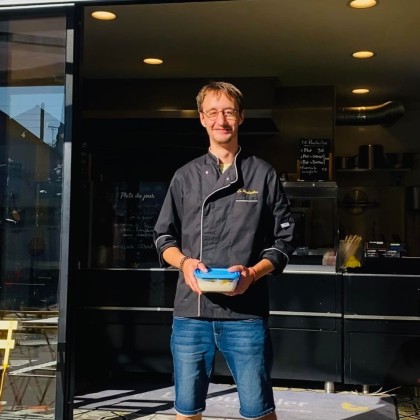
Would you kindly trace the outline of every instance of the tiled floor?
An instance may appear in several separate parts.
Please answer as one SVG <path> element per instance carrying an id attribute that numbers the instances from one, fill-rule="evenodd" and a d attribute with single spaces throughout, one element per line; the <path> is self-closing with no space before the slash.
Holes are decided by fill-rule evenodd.
<path id="1" fill-rule="evenodd" d="M 399 420 L 416 420 L 420 419 L 420 396 L 413 396 L 407 395 L 405 396 L 399 396 L 397 400 L 398 408 Z"/>
<path id="2" fill-rule="evenodd" d="M 157 414 L 148 416 L 132 414 L 113 412 L 98 411 L 94 412 L 87 412 L 79 411 L 74 414 L 74 420 L 134 420 L 138 419 L 147 420 L 171 420 L 175 417 L 173 416 Z M 411 397 L 407 396 L 405 397 L 398 397 L 397 401 L 399 420 L 420 420 L 420 397 Z M 218 419 L 212 418 L 212 420 L 216 420 Z"/>
<path id="3" fill-rule="evenodd" d="M 174 420 L 174 415 L 169 415 L 155 414 L 147 415 L 139 413 L 130 413 L 121 411 L 85 410 L 75 409 L 73 419 L 76 420 L 135 420 L 139 419 L 144 420 Z M 417 396 L 413 389 L 400 389 L 394 394 L 388 394 L 394 396 L 398 407 L 399 420 L 420 420 L 420 396 Z M 23 410 L 11 411 L 4 410 L 0 415 L 0 420 L 54 420 L 53 410 L 46 407 L 34 407 Z M 220 420 L 215 418 L 211 418 L 211 420 Z"/>
<path id="4" fill-rule="evenodd" d="M 55 383 L 51 384 L 48 394 L 44 401 L 46 405 L 18 410 L 8 410 L 12 401 L 15 399 L 9 383 L 5 389 L 2 398 L 10 403 L 0 414 L 0 420 L 16 420 L 20 419 L 31 420 L 50 420 L 54 419 L 54 412 L 50 403 L 54 401 L 55 393 Z M 399 416 L 399 420 L 420 420 L 420 387 L 416 388 L 410 388 L 398 388 L 391 390 L 387 390 L 386 395 L 393 395 L 397 404 Z M 112 411 L 91 410 L 90 411 L 75 409 L 73 418 L 76 420 L 131 420 L 139 419 L 146 420 L 174 420 L 174 415 L 146 415 L 143 413 L 132 413 Z M 317 390 L 310 383 L 303 387 L 299 381 L 298 388 L 293 388 L 281 387 L 286 390 L 301 391 L 308 388 L 312 391 L 324 392 L 321 384 Z M 25 403 L 38 404 L 37 400 L 29 397 L 35 397 L 35 390 L 28 389 Z M 44 355 L 40 353 L 39 358 L 40 362 L 44 361 Z M 344 392 L 340 389 L 336 389 L 336 392 Z M 374 392 L 373 388 L 367 391 Z M 149 384 L 146 379 L 145 384 Z M 3 408 L 0 404 L 0 410 Z M 285 384 L 290 386 L 290 383 Z"/>
<path id="5" fill-rule="evenodd" d="M 16 420 L 20 419 L 31 420 L 54 420 L 54 410 L 51 406 L 51 401 L 54 401 L 55 393 L 55 384 L 51 383 L 47 397 L 44 400 L 46 405 L 26 408 L 17 410 L 8 410 L 7 404 L 5 408 L 2 412 L 1 409 L 3 408 L 0 404 L 0 420 Z M 399 420 L 420 420 L 420 388 L 399 388 L 394 390 L 389 390 L 386 395 L 390 395 L 394 396 L 398 410 Z M 73 419 L 76 420 L 134 420 L 138 419 L 147 420 L 174 420 L 174 416 L 158 414 L 147 415 L 139 412 L 135 413 L 112 411 L 93 410 L 89 411 L 79 409 L 75 409 Z M 51 355 L 44 346 L 37 349 L 36 357 L 39 363 L 46 362 Z M 19 353 L 27 350 L 22 346 L 17 346 L 14 351 L 14 355 L 15 362 L 28 359 L 26 353 Z M 29 389 L 27 394 L 32 397 L 24 400 L 31 404 L 38 404 L 39 399 L 36 401 L 34 390 Z M 13 395 L 9 386 L 2 398 L 10 402 L 13 401 Z M 303 391 L 305 386 L 296 389 L 292 388 L 284 388 L 290 390 Z M 310 391 L 324 392 L 324 389 L 312 389 L 311 386 Z"/>

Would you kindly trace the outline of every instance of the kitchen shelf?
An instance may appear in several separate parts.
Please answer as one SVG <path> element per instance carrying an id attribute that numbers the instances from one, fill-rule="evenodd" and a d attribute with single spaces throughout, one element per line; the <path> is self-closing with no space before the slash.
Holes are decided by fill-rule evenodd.
<path id="1" fill-rule="evenodd" d="M 410 168 L 375 168 L 371 169 L 365 168 L 355 168 L 351 169 L 336 169 L 336 172 L 345 172 L 358 173 L 356 172 L 364 173 L 371 172 L 369 173 L 376 172 L 406 172 L 410 171 Z"/>

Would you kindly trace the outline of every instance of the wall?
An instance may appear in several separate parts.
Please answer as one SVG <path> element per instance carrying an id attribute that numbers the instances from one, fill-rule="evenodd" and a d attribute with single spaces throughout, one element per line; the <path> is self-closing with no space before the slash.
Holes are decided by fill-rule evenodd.
<path id="1" fill-rule="evenodd" d="M 336 156 L 354 156 L 358 154 L 359 146 L 366 144 L 383 144 L 385 153 L 411 153 L 409 159 L 412 162 L 406 162 L 410 167 L 411 171 L 404 175 L 404 185 L 420 185 L 420 128 L 418 123 L 420 114 L 420 104 L 408 104 L 406 108 L 405 114 L 391 126 L 388 127 L 379 125 L 367 126 L 336 126 L 335 131 Z"/>
<path id="2" fill-rule="evenodd" d="M 404 166 L 410 166 L 411 171 L 399 172 L 394 171 L 354 173 L 333 173 L 340 187 L 381 187 L 385 193 L 381 193 L 382 206 L 376 209 L 377 217 L 369 210 L 363 215 L 376 224 L 379 237 L 366 237 L 366 232 L 374 230 L 364 227 L 365 239 L 380 239 L 383 229 L 379 224 L 389 228 L 389 232 L 384 232 L 385 239 L 390 240 L 393 233 L 397 233 L 407 244 L 411 255 L 420 256 L 420 215 L 406 207 L 405 197 L 410 186 L 420 185 L 420 144 L 417 132 L 420 104 L 408 104 L 404 115 L 391 126 L 335 126 L 335 90 L 333 86 L 277 87 L 274 78 L 239 78 L 230 80 L 242 89 L 247 99 L 245 104 L 246 118 L 240 129 L 240 143 L 248 151 L 256 154 L 269 162 L 281 173 L 287 173 L 290 181 L 297 179 L 297 162 L 300 138 L 318 138 L 331 140 L 331 149 L 335 156 L 354 156 L 358 154 L 359 146 L 365 144 L 383 144 L 385 153 L 398 153 L 410 162 L 404 162 Z M 198 90 L 206 81 L 201 79 L 179 80 L 85 80 L 84 117 L 91 122 L 92 134 L 88 136 L 90 143 L 103 144 L 103 135 L 95 136 L 95 123 L 107 127 L 106 132 L 111 133 L 110 126 L 120 127 L 115 133 L 120 147 L 123 140 L 141 148 L 148 144 L 168 144 L 181 150 L 199 154 L 206 150 L 208 142 L 195 110 L 195 96 Z M 398 213 L 398 230 L 391 230 L 392 206 L 404 209 L 402 221 Z M 386 190 L 388 186 L 400 187 L 404 190 L 393 195 L 399 199 L 397 204 L 387 197 Z M 343 227 L 342 232 L 357 233 L 357 224 Z M 381 211 L 390 214 L 389 218 L 382 218 Z"/>
<path id="3" fill-rule="evenodd" d="M 368 210 L 365 214 L 369 219 L 373 219 L 372 212 L 378 211 L 382 214 L 393 214 L 396 208 L 400 214 L 403 208 L 402 215 L 404 219 L 404 228 L 401 236 L 407 246 L 409 256 L 420 256 L 420 212 L 410 209 L 410 196 L 411 186 L 420 185 L 420 132 L 419 128 L 420 104 L 411 103 L 406 105 L 406 113 L 390 127 L 378 125 L 370 126 L 337 126 L 335 130 L 335 144 L 337 156 L 354 156 L 358 154 L 359 146 L 365 144 L 383 144 L 385 153 L 399 153 L 402 160 L 402 166 L 410 169 L 404 172 L 388 171 L 381 171 L 369 173 L 337 173 L 337 180 L 340 185 L 381 189 L 385 192 L 390 187 L 403 189 L 399 199 L 382 193 L 382 206 L 375 210 Z M 393 224 L 392 217 L 386 221 L 390 231 L 400 224 L 400 220 Z M 391 240 L 392 236 L 388 235 L 387 240 Z M 349 218 L 347 215 L 341 219 Z M 378 237 L 374 239 L 382 239 Z"/>

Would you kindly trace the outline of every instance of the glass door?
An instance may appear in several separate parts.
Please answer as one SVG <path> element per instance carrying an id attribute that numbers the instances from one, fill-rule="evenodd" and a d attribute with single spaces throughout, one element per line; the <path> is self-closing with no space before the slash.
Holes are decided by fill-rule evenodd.
<path id="1" fill-rule="evenodd" d="M 67 163 L 66 152 L 67 133 L 65 129 L 66 101 L 66 65 L 68 38 L 67 21 L 65 13 L 46 11 L 30 17 L 0 14 L 0 318 L 7 320 L 17 320 L 18 329 L 14 331 L 15 347 L 11 351 L 9 365 L 2 386 L 0 399 L 2 412 L 28 410 L 33 412 L 54 413 L 56 394 L 56 372 L 59 308 L 58 294 L 61 287 L 61 250 L 63 243 L 63 205 L 66 201 L 63 172 Z"/>

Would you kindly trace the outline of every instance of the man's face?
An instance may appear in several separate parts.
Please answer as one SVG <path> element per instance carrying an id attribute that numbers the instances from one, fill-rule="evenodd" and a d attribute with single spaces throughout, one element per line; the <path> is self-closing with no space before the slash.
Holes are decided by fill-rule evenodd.
<path id="1" fill-rule="evenodd" d="M 235 147 L 238 143 L 238 127 L 243 121 L 243 113 L 238 110 L 238 105 L 235 100 L 230 98 L 223 93 L 215 92 L 208 92 L 205 97 L 202 104 L 202 112 L 200 112 L 200 119 L 201 123 L 206 129 L 210 139 L 210 144 L 226 145 L 233 144 Z M 212 118 L 212 114 L 216 114 L 216 116 Z"/>

